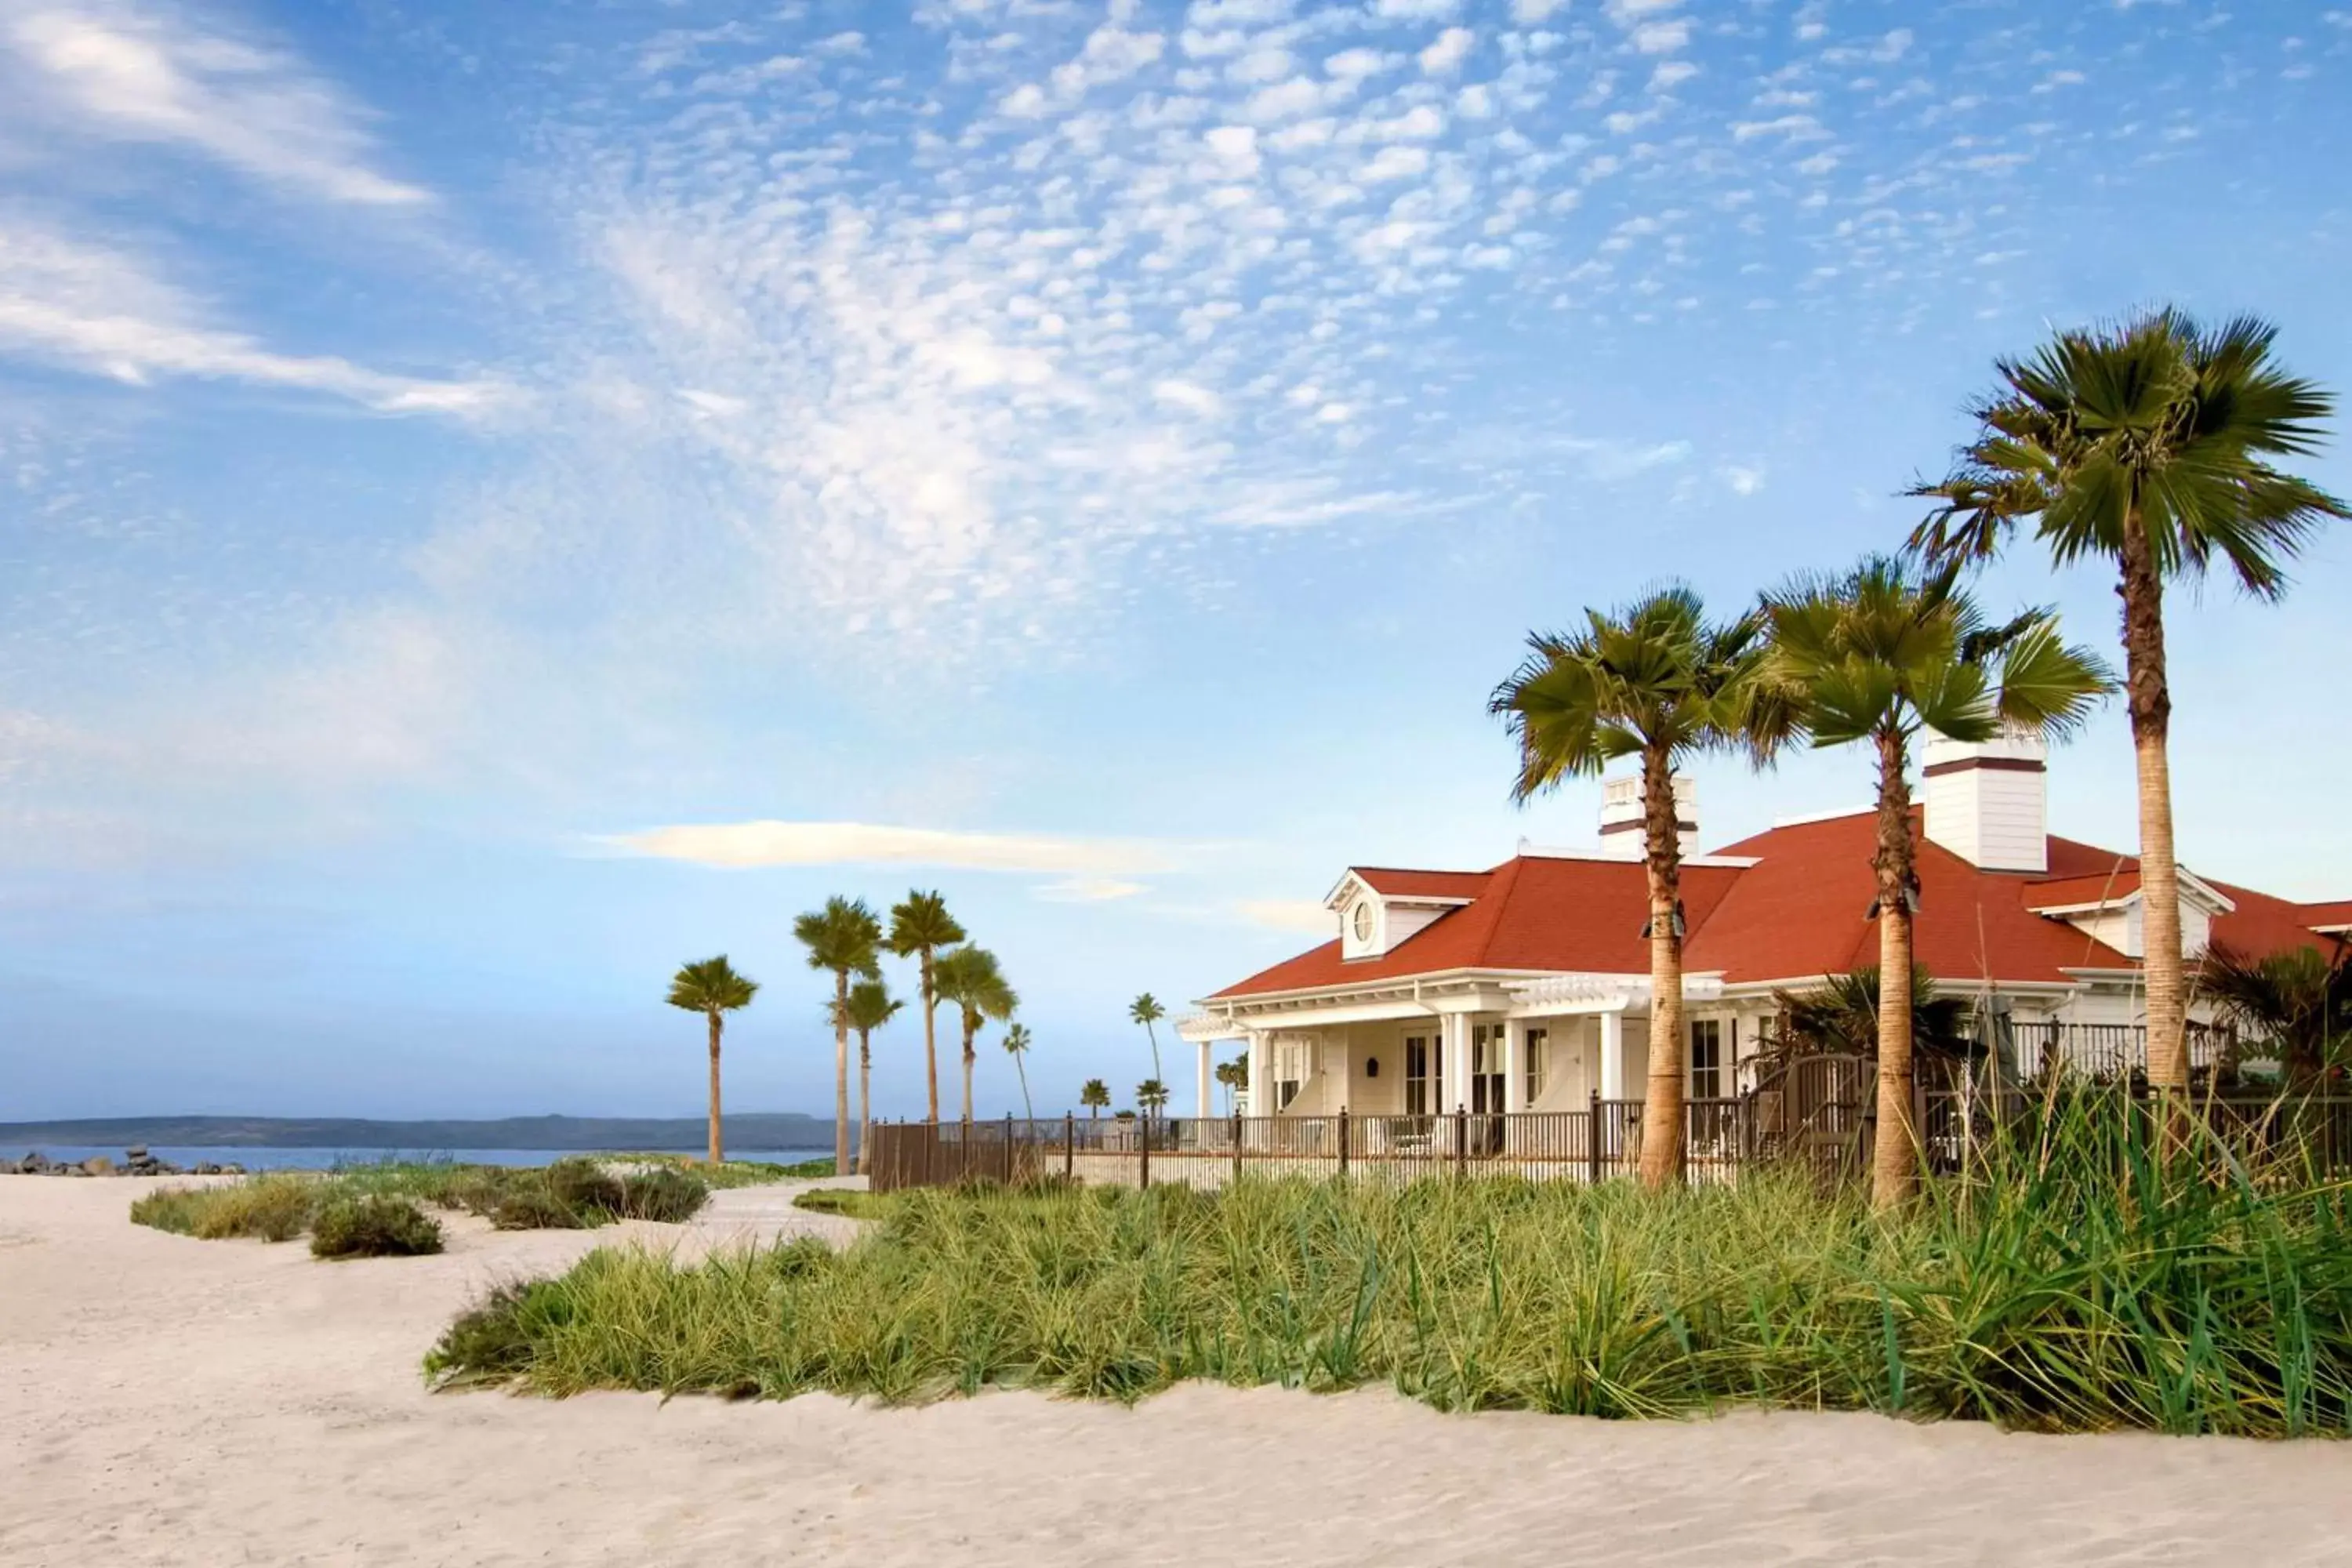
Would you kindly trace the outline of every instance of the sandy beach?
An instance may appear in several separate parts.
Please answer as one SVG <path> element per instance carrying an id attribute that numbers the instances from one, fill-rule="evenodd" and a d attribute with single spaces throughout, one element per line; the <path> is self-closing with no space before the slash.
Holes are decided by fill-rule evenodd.
<path id="1" fill-rule="evenodd" d="M 459 1220 L 443 1257 L 321 1264 L 299 1245 L 194 1241 L 131 1226 L 125 1211 L 149 1181 L 0 1178 L 0 1561 L 16 1568 L 145 1564 L 898 1563 L 2342 1563 L 2352 1551 L 2352 1444 L 2008 1436 L 1977 1425 L 1912 1426 L 1870 1416 L 1740 1415 L 1701 1423 L 1638 1425 L 1521 1415 L 1444 1416 L 1377 1392 L 1339 1397 L 1188 1386 L 1132 1411 L 1012 1394 L 897 1411 L 814 1396 L 778 1405 L 604 1394 L 562 1402 L 425 1392 L 417 1362 L 448 1318 L 496 1279 L 555 1269 L 595 1244 L 733 1246 L 748 1236 L 842 1233 L 846 1223 L 791 1209 L 788 1186 L 725 1192 L 693 1227 L 501 1234 Z"/>

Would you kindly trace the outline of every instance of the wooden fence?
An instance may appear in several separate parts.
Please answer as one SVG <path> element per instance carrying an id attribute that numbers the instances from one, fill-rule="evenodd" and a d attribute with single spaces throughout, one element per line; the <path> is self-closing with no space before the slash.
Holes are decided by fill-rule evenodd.
<path id="1" fill-rule="evenodd" d="M 872 1126 L 871 1184 L 877 1191 L 980 1182 L 1011 1184 L 1051 1178 L 1097 1184 L 1219 1186 L 1249 1173 L 1404 1182 L 1434 1175 L 1602 1181 L 1638 1171 L 1643 1132 L 1642 1101 L 1593 1098 L 1579 1110 L 1511 1113 L 1455 1112 L 1439 1115 L 1013 1119 L 964 1123 L 891 1122 Z M 1685 1171 L 1690 1181 L 1727 1181 L 1747 1167 L 1794 1164 L 1835 1180 L 1868 1171 L 1875 1116 L 1849 1075 L 1829 1074 L 1822 1086 L 1686 1101 L 1684 1121 Z M 2332 1171 L 2352 1171 L 2352 1097 L 2237 1096 L 2199 1099 L 2200 1112 L 2231 1148 L 2255 1152 L 2294 1146 Z M 1921 1089 L 1912 1110 L 1930 1169 L 1957 1170 L 1983 1142 L 2036 1110 L 2032 1094 L 2014 1089 L 1997 1094 Z"/>

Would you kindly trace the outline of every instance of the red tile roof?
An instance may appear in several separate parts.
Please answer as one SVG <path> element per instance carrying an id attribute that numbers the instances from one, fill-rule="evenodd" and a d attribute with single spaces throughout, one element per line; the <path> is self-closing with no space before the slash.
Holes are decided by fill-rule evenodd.
<path id="1" fill-rule="evenodd" d="M 1335 940 L 1214 994 L 1226 998 L 1335 987 L 1456 971 L 1647 973 L 1647 881 L 1639 861 L 1521 856 L 1483 873 L 1352 868 L 1366 883 L 1387 896 L 1469 898 L 1381 957 L 1348 961 Z M 1776 828 L 1724 848 L 1722 857 L 1754 859 L 1752 867 L 1685 865 L 1686 968 L 1734 982 L 1803 980 L 1876 963 L 1877 930 L 1866 912 L 1875 895 L 1873 816 L 1860 813 Z M 2046 875 L 1981 870 L 1923 837 L 1918 849 L 1921 908 L 1914 931 L 1917 961 L 1945 982 L 2065 983 L 2074 970 L 2135 968 L 2131 958 L 2033 909 L 2123 899 L 2139 884 L 2136 858 L 2053 836 Z M 2214 939 L 2256 953 L 2319 943 L 2312 926 L 2352 921 L 2352 901 L 2302 905 L 2215 881 L 2238 908 L 2213 921 Z"/>
<path id="2" fill-rule="evenodd" d="M 1398 898 L 1475 899 L 1485 890 L 1494 873 L 1382 868 L 1351 867 L 1349 872 L 1384 896 Z"/>

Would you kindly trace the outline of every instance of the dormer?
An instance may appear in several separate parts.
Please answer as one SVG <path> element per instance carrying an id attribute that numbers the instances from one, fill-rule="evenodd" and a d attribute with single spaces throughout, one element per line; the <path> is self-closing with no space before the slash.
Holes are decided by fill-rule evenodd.
<path id="1" fill-rule="evenodd" d="M 2137 868 L 2103 874 L 2027 883 L 2023 891 L 2027 907 L 2045 918 L 2062 921 L 2111 949 L 2135 960 L 2145 958 L 2144 902 Z M 2219 889 L 2182 868 L 2179 874 L 2183 953 L 2194 956 L 2210 943 L 2212 920 L 2235 910 L 2236 903 Z"/>
<path id="2" fill-rule="evenodd" d="M 1487 879 L 1486 874 L 1352 868 L 1327 897 L 1326 904 L 1338 917 L 1343 961 L 1369 960 L 1381 957 L 1449 912 L 1472 902 Z"/>

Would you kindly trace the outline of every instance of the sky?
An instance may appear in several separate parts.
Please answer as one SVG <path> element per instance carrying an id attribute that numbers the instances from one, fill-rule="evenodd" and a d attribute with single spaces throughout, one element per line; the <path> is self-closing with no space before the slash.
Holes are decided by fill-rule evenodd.
<path id="1" fill-rule="evenodd" d="M 1484 705 L 1529 633 L 1680 578 L 1719 605 L 1901 541 L 2003 353 L 2145 304 L 2269 317 L 2290 369 L 2352 388 L 2352 9 L 2321 0 L 1436 0 L 711 5 L 648 0 L 516 7 L 405 0 L 0 0 L 0 1119 L 177 1112 L 381 1115 L 694 1114 L 701 1105 L 701 1026 L 661 1002 L 677 964 L 723 951 L 764 987 L 727 1036 L 730 1104 L 828 1112 L 833 1041 L 791 920 L 825 899 L 938 888 L 1021 993 L 1036 1109 L 1058 1113 L 1097 1074 L 1127 1094 L 1152 1060 L 1126 1005 L 1148 989 L 1171 1011 L 1331 933 L 1320 900 L 1349 863 L 1485 868 L 1519 844 L 1591 844 L 1599 784 L 1514 807 L 1511 745 Z M 2352 895 L 2341 792 L 2352 741 L 2312 699 L 2339 687 L 2352 530 L 2314 544 L 2280 606 L 2184 586 L 2170 600 L 2180 851 L 2198 871 L 2303 898 Z M 1696 770 L 1704 838 L 1868 800 L 1868 762 L 1851 750 Z M 2129 849 L 2134 820 L 2128 737 L 2114 709 L 2053 763 L 2053 829 Z M 2055 605 L 2084 640 L 2113 645 L 2110 583 L 2018 550 L 1979 584 L 1990 607 Z M 920 1111 L 919 1030 L 908 1016 L 876 1039 L 877 1112 Z M 1022 1104 L 994 1030 L 981 1042 L 982 1113 Z M 2352 493 L 2340 442 L 2303 471 Z"/>

